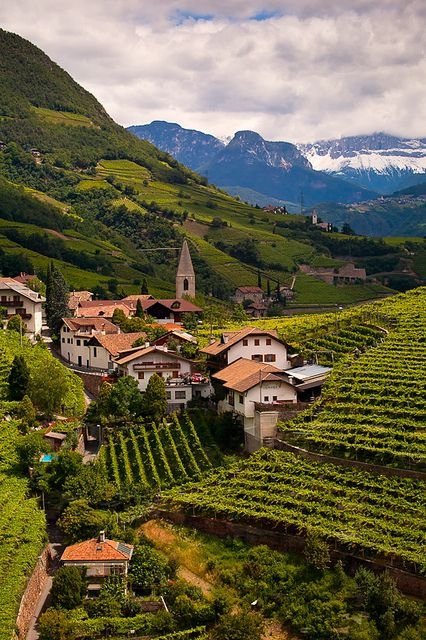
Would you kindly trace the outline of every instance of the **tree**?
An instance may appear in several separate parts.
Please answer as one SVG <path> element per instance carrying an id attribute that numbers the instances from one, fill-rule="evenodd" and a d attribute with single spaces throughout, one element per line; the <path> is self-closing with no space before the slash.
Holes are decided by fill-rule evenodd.
<path id="1" fill-rule="evenodd" d="M 47 453 L 50 449 L 48 444 L 40 432 L 32 432 L 20 438 L 16 447 L 20 463 L 23 469 L 27 471 L 29 468 L 33 466 L 42 453 Z"/>
<path id="2" fill-rule="evenodd" d="M 46 288 L 46 303 L 45 307 L 47 324 L 55 336 L 58 337 L 61 328 L 62 318 L 69 315 L 68 303 L 69 295 L 69 288 L 62 274 L 53 262 L 48 266 Z"/>
<path id="3" fill-rule="evenodd" d="M 157 374 L 155 372 L 150 378 L 145 392 L 143 396 L 142 404 L 143 414 L 158 423 L 166 414 L 167 410 L 167 402 L 166 387 L 164 379 Z"/>
<path id="4" fill-rule="evenodd" d="M 212 640 L 261 640 L 263 628 L 262 618 L 260 614 L 249 612 L 243 612 L 236 614 L 226 614 L 221 617 L 219 622 L 213 630 L 211 636 Z"/>
<path id="5" fill-rule="evenodd" d="M 106 415 L 118 420 L 122 419 L 126 420 L 140 415 L 142 408 L 142 396 L 139 390 L 138 383 L 135 379 L 129 376 L 125 376 L 120 378 L 117 383 L 112 386 L 110 391 L 105 400 L 105 409 Z"/>
<path id="6" fill-rule="evenodd" d="M 75 636 L 72 627 L 76 624 L 69 620 L 69 614 L 60 610 L 48 609 L 41 617 L 39 623 L 39 640 L 72 640 Z"/>
<path id="7" fill-rule="evenodd" d="M 69 610 L 77 607 L 81 604 L 86 591 L 86 585 L 82 571 L 79 567 L 73 566 L 63 566 L 57 570 L 54 576 L 51 593 L 52 605 L 56 608 L 65 609 Z"/>
<path id="8" fill-rule="evenodd" d="M 68 390 L 68 373 L 65 367 L 55 359 L 50 357 L 45 359 L 42 367 L 40 363 L 32 369 L 31 378 L 29 389 L 29 394 L 32 401 L 40 410 L 45 412 L 50 417 L 56 411 L 60 411 L 62 403 Z"/>
<path id="9" fill-rule="evenodd" d="M 21 402 L 19 407 L 18 414 L 22 422 L 21 433 L 22 431 L 26 432 L 28 427 L 32 427 L 35 421 L 36 417 L 36 412 L 33 404 L 31 400 L 28 395 L 24 395 Z"/>
<path id="10" fill-rule="evenodd" d="M 136 317 L 140 318 L 144 318 L 144 312 L 142 304 L 140 298 L 137 299 L 136 309 L 135 313 Z"/>
<path id="11" fill-rule="evenodd" d="M 317 569 L 323 570 L 330 566 L 330 555 L 328 546 L 326 541 L 319 536 L 318 534 L 309 532 L 306 538 L 304 553 L 307 562 Z"/>
<path id="12" fill-rule="evenodd" d="M 14 331 L 20 334 L 24 333 L 24 324 L 20 315 L 16 314 L 16 315 L 11 316 L 7 324 L 7 330 L 12 331 Z"/>
<path id="13" fill-rule="evenodd" d="M 14 358 L 8 378 L 9 389 L 9 393 L 12 400 L 22 400 L 27 393 L 30 382 L 30 373 L 24 357 L 20 355 L 14 356 Z"/>
<path id="14" fill-rule="evenodd" d="M 134 551 L 130 565 L 129 572 L 133 580 L 133 587 L 139 590 L 146 591 L 150 591 L 154 588 L 165 584 L 170 572 L 168 562 L 165 556 L 148 545 L 137 545 Z"/>
<path id="15" fill-rule="evenodd" d="M 86 499 L 79 499 L 72 502 L 63 512 L 57 524 L 70 542 L 75 542 L 87 539 L 98 535 L 99 531 L 109 529 L 111 524 L 111 514 L 106 511 L 92 509 Z"/>
<path id="16" fill-rule="evenodd" d="M 141 287 L 141 294 L 143 295 L 147 295 L 149 294 L 148 285 L 146 279 L 147 278 L 143 278 L 142 284 Z"/>
<path id="17" fill-rule="evenodd" d="M 267 283 L 267 297 L 270 298 L 271 294 L 270 284 L 270 280 L 268 278 Z"/>
<path id="18" fill-rule="evenodd" d="M 256 285 L 260 288 L 262 288 L 262 285 L 261 274 L 260 270 L 258 270 L 257 275 L 258 285 Z"/>
<path id="19" fill-rule="evenodd" d="M 113 313 L 112 319 L 112 323 L 120 327 L 126 321 L 126 317 L 122 309 L 116 308 Z"/>
<path id="20" fill-rule="evenodd" d="M 350 223 L 345 222 L 342 226 L 341 233 L 347 235 L 356 235 L 354 230 L 353 230 L 349 224 Z"/>

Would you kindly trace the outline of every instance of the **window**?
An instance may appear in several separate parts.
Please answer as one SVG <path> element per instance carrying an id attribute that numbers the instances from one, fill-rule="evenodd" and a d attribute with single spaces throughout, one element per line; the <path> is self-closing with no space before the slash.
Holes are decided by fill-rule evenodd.
<path id="1" fill-rule="evenodd" d="M 178 378 L 179 376 L 179 371 L 173 371 L 172 373 L 172 377 L 174 378 Z"/>
<path id="2" fill-rule="evenodd" d="M 186 391 L 175 391 L 175 399 L 186 399 Z"/>
<path id="3" fill-rule="evenodd" d="M 264 402 L 269 402 L 269 396 L 264 396 Z"/>
<path id="4" fill-rule="evenodd" d="M 97 355 L 97 347 L 94 347 L 94 356 L 96 359 Z"/>
<path id="5" fill-rule="evenodd" d="M 274 354 L 265 354 L 264 359 L 265 362 L 275 362 L 276 360 L 276 355 Z"/>
<path id="6" fill-rule="evenodd" d="M 167 400 L 171 400 L 171 391 L 166 391 L 166 398 Z"/>
<path id="7" fill-rule="evenodd" d="M 260 362 L 263 362 L 263 355 L 261 354 L 253 354 L 251 358 L 252 360 Z"/>
<path id="8" fill-rule="evenodd" d="M 82 340 L 78 339 L 76 341 L 77 346 L 81 346 L 81 341 Z"/>
<path id="9" fill-rule="evenodd" d="M 67 338 L 67 343 L 70 344 L 70 338 Z"/>
<path id="10" fill-rule="evenodd" d="M 244 399 L 243 395 L 240 394 L 239 397 L 239 402 L 240 404 L 244 404 Z"/>
<path id="11" fill-rule="evenodd" d="M 243 346 L 248 346 L 248 339 L 243 339 Z"/>
<path id="12" fill-rule="evenodd" d="M 272 399 L 275 403 L 278 399 L 278 397 L 277 396 L 273 396 Z"/>
<path id="13" fill-rule="evenodd" d="M 266 338 L 266 345 L 269 345 L 267 346 L 271 345 L 271 338 Z"/>
<path id="14" fill-rule="evenodd" d="M 139 380 L 143 380 L 144 378 L 144 372 L 138 372 L 138 378 Z"/>
<path id="15" fill-rule="evenodd" d="M 259 346 L 260 344 L 260 339 L 256 338 L 258 339 L 254 339 L 254 344 L 255 346 Z"/>
<path id="16" fill-rule="evenodd" d="M 184 291 L 188 291 L 189 289 L 189 283 L 187 278 L 185 278 L 183 284 L 183 289 Z"/>
<path id="17" fill-rule="evenodd" d="M 88 340 L 84 340 L 83 342 L 84 346 L 88 346 L 89 341 Z"/>
<path id="18" fill-rule="evenodd" d="M 73 338 L 70 339 L 70 340 L 71 345 L 72 344 L 74 343 Z"/>
<path id="19" fill-rule="evenodd" d="M 65 343 L 65 339 L 66 338 L 62 337 L 62 343 Z"/>

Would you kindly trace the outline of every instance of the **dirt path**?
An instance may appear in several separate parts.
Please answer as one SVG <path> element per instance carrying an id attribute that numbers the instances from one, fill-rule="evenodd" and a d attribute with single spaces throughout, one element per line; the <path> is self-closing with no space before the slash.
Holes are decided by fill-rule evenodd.
<path id="1" fill-rule="evenodd" d="M 291 640 L 293 636 L 291 636 L 283 629 L 281 625 L 277 620 L 272 619 L 265 621 L 265 627 L 264 632 L 262 636 L 262 640 Z"/>
<path id="2" fill-rule="evenodd" d="M 177 572 L 178 576 L 194 586 L 199 587 L 206 597 L 211 597 L 212 593 L 213 585 L 198 573 L 195 573 L 195 569 L 200 569 L 203 563 L 201 558 L 197 557 L 197 549 L 190 554 L 185 548 L 186 544 L 179 539 L 168 526 L 156 520 L 150 520 L 142 525 L 141 530 L 146 537 L 153 542 L 156 547 L 168 555 L 173 556 L 177 561 L 179 565 Z"/>

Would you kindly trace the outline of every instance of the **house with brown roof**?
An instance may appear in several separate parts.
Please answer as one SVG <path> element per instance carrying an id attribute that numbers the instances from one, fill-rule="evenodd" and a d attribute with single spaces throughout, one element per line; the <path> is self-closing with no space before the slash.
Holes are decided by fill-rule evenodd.
<path id="1" fill-rule="evenodd" d="M 31 338 L 41 334 L 42 328 L 42 309 L 45 299 L 40 293 L 34 291 L 17 279 L 6 277 L 0 279 L 0 307 L 6 308 L 7 312 L 7 320 L 14 315 L 19 315 L 23 321 L 25 334 Z"/>
<path id="2" fill-rule="evenodd" d="M 263 290 L 259 287 L 255 286 L 241 286 L 235 289 L 233 299 L 236 304 L 241 304 L 246 301 L 249 301 L 260 304 L 263 303 L 264 298 L 264 294 Z"/>
<path id="3" fill-rule="evenodd" d="M 133 546 L 122 542 L 107 539 L 104 531 L 101 531 L 99 536 L 82 542 L 71 545 L 65 548 L 61 558 L 61 564 L 64 566 L 75 566 L 85 568 L 89 594 L 94 595 L 98 594 L 102 586 L 104 579 L 110 576 L 116 575 L 127 577 L 129 564 L 133 553 Z"/>
<path id="4" fill-rule="evenodd" d="M 217 371 L 227 366 L 233 362 L 241 358 L 253 360 L 267 364 L 272 364 L 281 370 L 289 368 L 291 365 L 289 361 L 288 353 L 289 345 L 279 338 L 276 330 L 263 330 L 253 327 L 247 327 L 238 331 L 229 331 L 222 333 L 221 338 L 214 341 L 200 351 L 207 356 L 207 366 L 213 371 Z"/>
<path id="5" fill-rule="evenodd" d="M 90 301 L 83 301 L 79 302 L 75 310 L 75 316 L 78 317 L 93 318 L 97 317 L 109 319 L 111 320 L 116 309 L 120 309 L 126 317 L 134 316 L 136 307 L 131 301 L 113 300 L 92 300 Z"/>
<path id="6" fill-rule="evenodd" d="M 142 302 L 143 310 L 149 315 L 158 320 L 159 323 L 165 323 L 169 322 L 178 323 L 182 323 L 184 319 L 184 315 L 190 313 L 201 315 L 203 311 L 202 309 L 188 300 L 180 298 L 173 299 L 167 299 L 149 300 Z"/>
<path id="7" fill-rule="evenodd" d="M 121 333 L 109 334 L 96 333 L 90 339 L 88 343 L 89 355 L 89 360 L 91 368 L 114 370 L 118 369 L 115 360 L 121 353 L 133 349 L 133 344 L 137 341 L 146 339 L 146 332 L 139 332 Z"/>
<path id="8" fill-rule="evenodd" d="M 78 306 L 82 302 L 87 302 L 92 301 L 93 297 L 93 293 L 86 290 L 80 291 L 73 291 L 69 294 L 68 305 L 69 310 L 74 314 Z"/>
<path id="9" fill-rule="evenodd" d="M 92 357 L 97 357 L 97 351 L 90 351 L 89 344 L 90 339 L 95 335 L 102 336 L 110 336 L 120 333 L 120 329 L 106 318 L 97 317 L 91 318 L 86 318 L 74 317 L 72 318 L 63 318 L 60 333 L 60 351 L 62 358 L 69 363 L 80 367 L 93 368 L 96 366 L 92 361 Z"/>
<path id="10" fill-rule="evenodd" d="M 118 367 L 119 374 L 131 376 L 137 380 L 141 392 L 145 391 L 151 377 L 154 373 L 165 379 L 168 407 L 170 411 L 184 409 L 193 397 L 210 397 L 212 390 L 209 380 L 193 370 L 192 362 L 178 353 L 168 349 L 167 345 L 152 345 L 144 348 L 137 348 L 121 354 L 116 363 Z"/>
<path id="11" fill-rule="evenodd" d="M 218 413 L 231 412 L 240 417 L 244 427 L 245 449 L 251 452 L 263 446 L 264 438 L 275 437 L 279 406 L 297 403 L 297 393 L 294 387 L 283 375 L 283 371 L 273 365 L 249 359 L 240 358 L 212 376 L 221 386 L 223 399 L 218 402 Z"/>

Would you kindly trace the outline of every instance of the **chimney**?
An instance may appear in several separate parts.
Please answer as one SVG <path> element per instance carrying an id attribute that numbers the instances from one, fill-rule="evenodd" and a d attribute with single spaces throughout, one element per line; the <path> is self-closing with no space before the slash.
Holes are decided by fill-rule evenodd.
<path id="1" fill-rule="evenodd" d="M 150 346 L 150 342 L 148 341 L 146 341 L 145 344 L 145 348 L 148 348 Z"/>
<path id="2" fill-rule="evenodd" d="M 105 537 L 105 532 L 103 529 L 101 532 L 100 530 L 99 537 L 99 541 L 100 543 L 104 543 L 106 538 Z"/>
<path id="3" fill-rule="evenodd" d="M 228 335 L 224 334 L 223 335 L 223 343 L 226 344 L 228 343 L 229 337 Z"/>
<path id="4" fill-rule="evenodd" d="M 163 347 L 164 352 L 168 352 L 168 345 L 166 344 L 164 344 Z"/>

